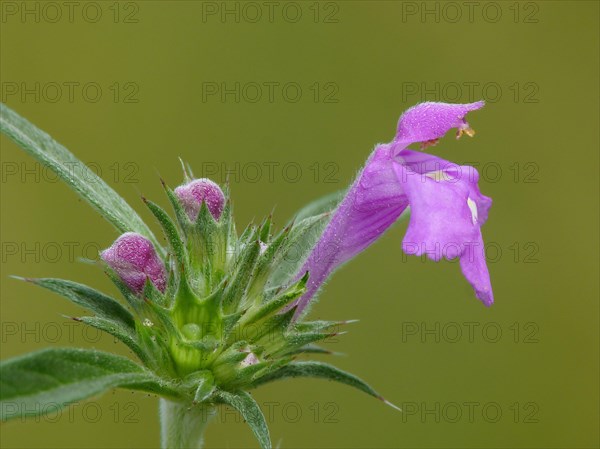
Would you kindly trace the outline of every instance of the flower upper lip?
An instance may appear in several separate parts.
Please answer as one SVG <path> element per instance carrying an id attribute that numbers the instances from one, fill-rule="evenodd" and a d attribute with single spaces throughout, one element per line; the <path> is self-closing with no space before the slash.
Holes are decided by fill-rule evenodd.
<path id="1" fill-rule="evenodd" d="M 393 143 L 398 146 L 400 151 L 411 143 L 432 141 L 443 137 L 451 128 L 468 129 L 468 124 L 465 119 L 467 113 L 481 108 L 485 105 L 483 101 L 479 101 L 474 103 L 464 104 L 454 104 L 435 102 L 427 102 L 419 104 L 410 108 L 403 114 L 399 120 L 397 128 L 397 133 L 394 139 Z"/>

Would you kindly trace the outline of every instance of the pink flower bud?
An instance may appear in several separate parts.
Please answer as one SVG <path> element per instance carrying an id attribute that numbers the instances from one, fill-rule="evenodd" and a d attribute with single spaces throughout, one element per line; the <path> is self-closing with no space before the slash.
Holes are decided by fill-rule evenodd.
<path id="1" fill-rule="evenodd" d="M 212 181 L 206 178 L 202 178 L 191 181 L 187 184 L 180 186 L 175 189 L 175 193 L 181 202 L 191 221 L 195 221 L 199 213 L 202 202 L 205 202 L 209 210 L 215 219 L 219 219 L 222 213 L 224 207 L 225 199 L 224 195 L 220 187 Z"/>
<path id="2" fill-rule="evenodd" d="M 254 353 L 251 352 L 250 351 L 244 360 L 242 360 L 241 365 L 242 367 L 246 367 L 254 365 L 260 362 L 259 360 Z"/>
<path id="3" fill-rule="evenodd" d="M 130 232 L 122 235 L 115 241 L 111 247 L 101 252 L 100 256 L 119 276 L 126 285 L 137 294 L 142 293 L 147 277 L 159 291 L 164 292 L 166 285 L 166 274 L 164 266 L 157 254 L 154 247 L 151 242 L 139 234 Z"/>

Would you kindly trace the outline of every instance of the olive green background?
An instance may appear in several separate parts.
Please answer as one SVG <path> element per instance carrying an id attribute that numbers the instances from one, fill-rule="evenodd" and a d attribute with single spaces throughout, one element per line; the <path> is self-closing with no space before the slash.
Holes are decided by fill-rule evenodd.
<path id="1" fill-rule="evenodd" d="M 599 446 L 598 335 L 598 2 L 480 2 L 471 19 L 464 3 L 379 2 L 277 3 L 272 22 L 264 5 L 262 19 L 253 24 L 254 6 L 239 5 L 241 17 L 204 16 L 207 8 L 237 8 L 235 3 L 143 1 L 138 3 L 78 2 L 71 21 L 65 6 L 56 24 L 54 7 L 40 2 L 40 17 L 3 14 L 1 37 L 2 100 L 57 139 L 83 160 L 100 169 L 104 178 L 151 222 L 139 199 L 141 193 L 165 205 L 158 176 L 175 186 L 182 180 L 178 156 L 195 166 L 198 176 L 217 166 L 216 181 L 225 179 L 223 163 L 239 170 L 231 176 L 238 228 L 274 210 L 279 226 L 309 200 L 348 185 L 376 143 L 390 141 L 400 112 L 422 100 L 473 101 L 485 95 L 489 104 L 469 117 L 477 136 L 457 141 L 450 135 L 430 151 L 457 162 L 478 163 L 483 170 L 480 188 L 495 201 L 483 236 L 490 245 L 490 269 L 497 303 L 488 310 L 477 301 L 455 262 L 433 263 L 403 256 L 400 246 L 407 222 L 400 223 L 332 278 L 311 314 L 313 318 L 361 319 L 328 347 L 345 354 L 333 362 L 365 379 L 390 400 L 404 407 L 403 414 L 355 390 L 319 380 L 294 380 L 268 386 L 254 392 L 268 417 L 274 444 L 286 448 L 590 448 Z M 70 324 L 62 315 L 76 315 L 82 311 L 53 294 L 13 280 L 9 275 L 66 277 L 115 293 L 99 268 L 75 260 L 110 244 L 118 235 L 98 214 L 2 136 L 2 279 L 1 283 L 2 359 L 49 346 L 82 346 L 127 353 L 120 345 Z M 1 425 L 1 447 L 62 448 L 157 447 L 159 435 L 156 398 L 118 390 L 50 417 Z M 256 447 L 251 431 L 233 412 L 223 412 L 206 433 L 207 448 Z M 207 94 L 205 82 L 233 88 L 239 81 L 241 98 Z M 303 94 L 293 103 L 294 90 L 281 93 L 285 83 L 298 83 Z M 95 90 L 81 91 L 86 82 L 102 87 L 102 96 L 94 103 Z M 278 83 L 271 102 L 264 83 Z M 256 92 L 251 83 L 263 84 L 262 96 L 253 104 Z M 439 15 L 421 15 L 423 8 L 439 8 Z M 65 83 L 79 83 L 70 99 Z M 58 100 L 52 82 L 64 87 Z M 103 16 L 95 23 L 90 23 L 99 7 Z M 454 24 L 457 4 L 463 16 Z M 40 93 L 21 95 L 23 87 Z M 303 17 L 292 23 L 298 9 Z"/>

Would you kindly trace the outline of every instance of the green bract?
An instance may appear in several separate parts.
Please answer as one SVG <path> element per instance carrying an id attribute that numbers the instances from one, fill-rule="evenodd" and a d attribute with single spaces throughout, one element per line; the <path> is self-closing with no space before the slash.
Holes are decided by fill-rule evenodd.
<path id="1" fill-rule="evenodd" d="M 33 156 L 50 167 L 122 232 L 137 232 L 152 241 L 168 270 L 168 283 L 163 294 L 148 280 L 141 295 L 134 294 L 111 269 L 109 275 L 119 289 L 128 308 L 120 301 L 81 284 L 61 279 L 24 279 L 61 295 L 94 314 L 74 319 L 113 335 L 133 351 L 143 366 L 119 356 L 86 349 L 58 349 L 44 350 L 0 363 L 0 392 L 2 420 L 55 410 L 34 405 L 52 404 L 57 408 L 117 386 L 155 393 L 165 398 L 161 408 L 164 447 L 200 446 L 203 426 L 212 409 L 220 404 L 227 404 L 239 410 L 253 430 L 262 448 L 270 447 L 270 439 L 264 418 L 258 405 L 246 391 L 269 382 L 298 376 L 323 378 L 345 383 L 381 399 L 379 395 L 361 380 L 330 365 L 313 361 L 297 361 L 298 357 L 311 353 L 328 353 L 314 344 L 335 335 L 344 321 L 294 321 L 294 301 L 304 293 L 308 275 L 297 274 L 301 263 L 311 249 L 341 197 L 339 193 L 317 201 L 297 213 L 295 220 L 280 231 L 274 231 L 270 216 L 258 225 L 250 224 L 240 235 L 236 232 L 228 189 L 223 213 L 216 220 L 203 202 L 196 220 L 190 220 L 173 191 L 164 184 L 165 192 L 173 207 L 175 219 L 150 200 L 143 199 L 163 230 L 169 247 L 163 248 L 135 212 L 106 184 L 57 142 L 5 106 L 1 105 L 1 130 Z M 186 182 L 191 177 L 189 169 L 185 172 Z"/>

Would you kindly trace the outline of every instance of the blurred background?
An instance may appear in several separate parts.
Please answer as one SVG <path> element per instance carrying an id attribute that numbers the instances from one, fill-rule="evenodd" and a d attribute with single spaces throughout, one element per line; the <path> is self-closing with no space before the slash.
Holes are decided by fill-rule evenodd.
<path id="1" fill-rule="evenodd" d="M 182 180 L 178 156 L 192 164 L 196 173 L 222 183 L 229 172 L 238 228 L 275 210 L 275 220 L 281 227 L 305 202 L 348 185 L 376 143 L 391 141 L 401 111 L 421 101 L 471 102 L 484 98 L 488 105 L 468 118 L 478 135 L 456 141 L 450 134 L 429 152 L 480 168 L 480 189 L 495 201 L 484 232 L 497 304 L 487 310 L 476 300 L 457 263 L 425 261 L 403 255 L 400 246 L 407 222 L 401 222 L 331 279 L 310 317 L 326 319 L 361 319 L 327 347 L 344 354 L 332 362 L 361 377 L 404 410 L 403 414 L 351 388 L 316 380 L 294 380 L 264 387 L 254 392 L 268 419 L 274 444 L 291 448 L 590 448 L 599 446 L 598 223 L 598 148 L 599 3 L 585 1 L 493 2 L 311 1 L 251 2 L 149 1 L 127 2 L 1 2 L 1 100 L 57 139 L 114 187 L 160 232 L 139 199 L 141 193 L 166 207 L 158 176 L 174 187 Z M 77 262 L 80 257 L 93 259 L 118 236 L 115 230 L 62 183 L 2 135 L 1 230 L 2 253 L 1 292 L 1 359 L 50 346 L 77 346 L 129 353 L 122 346 L 63 317 L 83 312 L 54 294 L 8 278 L 11 274 L 68 278 L 117 294 L 98 267 Z M 1 446 L 8 448 L 149 448 L 159 446 L 157 398 L 117 390 L 49 416 L 1 425 Z M 208 448 L 257 447 L 253 435 L 237 414 L 224 408 L 206 434 Z"/>

